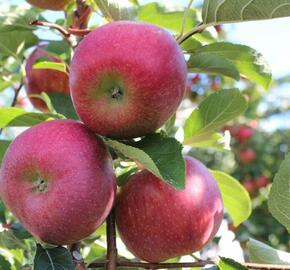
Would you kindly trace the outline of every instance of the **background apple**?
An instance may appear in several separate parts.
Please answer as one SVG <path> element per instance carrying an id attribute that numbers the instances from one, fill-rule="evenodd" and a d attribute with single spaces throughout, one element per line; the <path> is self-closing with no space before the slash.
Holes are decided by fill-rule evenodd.
<path id="1" fill-rule="evenodd" d="M 43 8 L 41 9 L 56 10 L 64 10 L 66 5 L 70 2 L 72 1 L 70 0 L 26 0 L 28 3 L 36 7 Z"/>
<path id="2" fill-rule="evenodd" d="M 256 188 L 256 186 L 253 180 L 251 179 L 247 179 L 249 178 L 245 179 L 243 182 L 243 185 L 247 191 L 251 194 L 254 192 L 255 192 Z"/>
<path id="3" fill-rule="evenodd" d="M 115 196 L 116 184 L 111 159 L 102 140 L 80 123 L 70 120 L 55 120 L 42 123 L 29 129 L 16 138 L 10 146 L 5 156 L 1 167 L 0 178 L 0 192 L 2 200 L 28 231 L 38 238 L 45 242 L 57 245 L 70 244 L 89 236 L 105 219 L 111 209 Z"/>
<path id="4" fill-rule="evenodd" d="M 50 61 L 62 63 L 63 61 L 48 52 L 44 50 L 45 46 L 42 46 L 35 49 L 33 53 L 28 57 L 26 64 L 26 73 L 27 77 L 26 82 L 26 90 L 28 95 L 39 94 L 42 92 L 50 93 L 57 92 L 69 95 L 70 94 L 69 85 L 69 81 L 68 74 L 57 70 L 49 69 L 34 69 L 33 66 L 39 58 L 47 59 Z M 48 109 L 44 101 L 39 98 L 31 97 L 30 100 L 34 106 L 38 109 L 42 111 L 47 111 Z"/>
<path id="5" fill-rule="evenodd" d="M 252 128 L 248 127 L 243 125 L 244 126 L 240 126 L 236 133 L 236 135 L 238 142 L 242 143 L 243 142 L 247 141 L 248 140 L 253 136 L 253 132 Z"/>
<path id="6" fill-rule="evenodd" d="M 213 238 L 219 228 L 223 215 L 223 205 L 220 192 L 215 181 L 205 166 L 197 160 L 190 157 L 186 157 L 186 190 L 177 190 L 156 177 L 148 171 L 144 170 L 135 174 L 130 177 L 117 198 L 116 209 L 116 222 L 122 239 L 129 250 L 138 257 L 144 260 L 152 262 L 159 262 L 177 256 L 189 254 L 200 249 Z"/>
<path id="7" fill-rule="evenodd" d="M 259 176 L 255 181 L 255 183 L 258 188 L 262 187 L 266 187 L 270 182 L 268 177 L 261 175 L 263 176 Z"/>
<path id="8" fill-rule="evenodd" d="M 164 124 L 167 119 L 175 112 L 182 99 L 186 83 L 186 64 L 182 52 L 177 43 L 167 32 L 156 26 L 144 23 L 121 21 L 107 24 L 96 29 L 84 38 L 75 51 L 71 66 L 70 79 L 71 94 L 75 108 L 80 118 L 89 128 L 102 135 L 118 138 L 131 138 L 145 135 L 153 132 Z"/>
<path id="9" fill-rule="evenodd" d="M 246 149 L 242 149 L 239 154 L 239 157 L 242 164 L 248 164 L 255 160 L 256 158 L 256 154 L 254 150 L 250 148 L 244 148 Z"/>

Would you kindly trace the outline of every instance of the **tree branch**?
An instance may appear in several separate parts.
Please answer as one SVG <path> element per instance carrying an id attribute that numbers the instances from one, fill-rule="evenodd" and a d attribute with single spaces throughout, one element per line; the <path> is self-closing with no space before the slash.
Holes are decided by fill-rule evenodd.
<path id="1" fill-rule="evenodd" d="M 56 30 L 61 33 L 64 37 L 68 38 L 70 35 L 70 33 L 65 29 L 59 25 L 54 23 L 39 21 L 41 20 L 35 20 L 30 23 L 31 25 L 40 26 L 45 26 Z"/>
<path id="2" fill-rule="evenodd" d="M 117 262 L 117 267 L 137 268 L 136 267 L 147 269 L 161 269 L 182 268 L 186 268 L 203 267 L 207 265 L 213 265 L 216 263 L 214 262 L 209 260 L 205 261 L 189 262 L 185 263 L 149 263 L 137 262 L 123 261 L 121 260 Z M 251 263 L 245 262 L 247 263 L 242 263 L 242 265 L 250 269 L 269 270 L 290 270 L 290 266 L 288 265 L 283 265 L 265 264 Z M 90 268 L 101 268 L 105 267 L 106 263 L 104 262 L 94 262 L 96 263 L 92 263 L 87 267 Z"/>
<path id="3" fill-rule="evenodd" d="M 56 30 L 64 37 L 67 39 L 68 38 L 72 35 L 79 36 L 84 36 L 91 32 L 91 30 L 89 29 L 80 29 L 70 28 L 67 30 L 65 29 L 59 25 L 54 23 L 45 22 L 37 20 L 34 21 L 30 23 L 31 25 L 42 26 L 48 27 Z"/>
<path id="4" fill-rule="evenodd" d="M 113 208 L 110 214 L 107 219 L 107 229 L 106 234 L 107 232 L 107 258 L 106 269 L 109 270 L 115 270 L 117 265 L 117 256 L 116 237 L 115 218 L 115 209 Z"/>
<path id="5" fill-rule="evenodd" d="M 151 263 L 135 262 L 119 260 L 116 265 L 119 267 L 135 268 L 137 267 L 147 269 L 164 269 L 179 268 L 183 268 L 202 267 L 208 265 L 212 265 L 216 264 L 214 262 L 209 260 L 205 261 L 192 262 L 184 263 Z M 92 263 L 87 267 L 89 268 L 93 268 L 104 267 L 105 263 L 101 262 L 95 262 L 97 263 Z"/>
<path id="6" fill-rule="evenodd" d="M 254 269 L 267 270 L 290 270 L 290 265 L 281 265 L 269 264 L 265 264 L 251 263 L 245 262 L 247 263 L 243 263 L 244 266 L 250 269 Z"/>
<path id="7" fill-rule="evenodd" d="M 197 25 L 198 26 L 194 28 L 190 31 L 186 33 L 179 38 L 177 40 L 178 43 L 181 44 L 185 41 L 190 37 L 195 34 L 200 33 L 208 27 L 212 25 L 209 25 L 201 23 Z"/>

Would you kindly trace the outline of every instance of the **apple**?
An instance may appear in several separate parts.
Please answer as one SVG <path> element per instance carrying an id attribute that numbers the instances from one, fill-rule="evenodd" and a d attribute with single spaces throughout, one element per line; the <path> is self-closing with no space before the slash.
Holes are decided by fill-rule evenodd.
<path id="1" fill-rule="evenodd" d="M 51 93 L 62 93 L 68 95 L 70 94 L 69 85 L 69 78 L 67 73 L 61 71 L 50 69 L 34 69 L 33 66 L 36 62 L 40 58 L 55 62 L 62 63 L 63 61 L 43 49 L 47 46 L 40 46 L 35 49 L 32 54 L 28 57 L 25 68 L 26 72 L 26 81 L 25 85 L 26 87 L 26 91 L 28 95 L 38 95 L 42 92 Z M 35 107 L 40 110 L 45 112 L 49 110 L 48 109 L 44 101 L 39 98 L 31 97 L 30 96 L 30 100 Z"/>
<path id="2" fill-rule="evenodd" d="M 228 131 L 229 131 L 232 137 L 236 136 L 236 128 L 234 126 L 226 125 L 222 128 L 222 130 L 223 132 Z"/>
<path id="3" fill-rule="evenodd" d="M 53 10 L 64 10 L 66 6 L 72 0 L 26 0 L 28 3 L 36 7 L 44 9 Z"/>
<path id="4" fill-rule="evenodd" d="M 72 60 L 70 72 L 70 85 L 73 102 L 80 119 L 91 129 L 97 133 L 105 136 L 124 139 L 137 137 L 152 133 L 164 124 L 176 110 L 182 99 L 186 86 L 187 69 L 183 54 L 177 43 L 168 32 L 156 26 L 146 23 L 122 21 L 107 24 L 97 28 L 85 37 L 76 49 Z"/>
<path id="5" fill-rule="evenodd" d="M 193 84 L 197 84 L 200 80 L 201 79 L 199 74 L 196 74 L 192 77 L 191 82 Z"/>
<path id="6" fill-rule="evenodd" d="M 241 163 L 245 164 L 249 164 L 250 163 L 256 159 L 256 153 L 253 149 L 249 148 L 244 148 L 246 149 L 241 150 L 239 154 L 239 156 Z"/>
<path id="7" fill-rule="evenodd" d="M 256 186 L 254 182 L 250 179 L 246 179 L 243 181 L 243 185 L 246 190 L 250 193 L 252 194 L 256 189 Z"/>
<path id="8" fill-rule="evenodd" d="M 111 210 L 115 198 L 116 188 L 115 177 L 110 156 L 102 140 L 81 123 L 70 120 L 54 120 L 41 123 L 27 130 L 17 137 L 9 147 L 3 159 L 0 174 L 0 195 L 5 204 L 26 229 L 36 238 L 48 243 L 56 245 L 70 244 L 85 238 L 95 231 L 103 222 Z"/>
<path id="9" fill-rule="evenodd" d="M 214 27 L 217 33 L 223 32 L 222 31 L 222 26 L 220 25 L 215 25 Z"/>
<path id="10" fill-rule="evenodd" d="M 137 257 L 146 261 L 153 262 L 159 262 L 173 257 L 190 254 L 204 247 L 215 235 L 221 223 L 223 216 L 223 204 L 220 192 L 214 179 L 208 170 L 202 163 L 195 159 L 190 157 L 186 157 L 186 188 L 183 190 L 177 190 L 152 174 L 148 170 L 143 170 L 129 177 L 128 182 L 126 183 L 117 197 L 116 206 L 116 222 L 121 238 L 129 250 Z"/>
<path id="11" fill-rule="evenodd" d="M 253 132 L 252 128 L 245 126 L 240 126 L 237 131 L 236 134 L 237 139 L 239 142 L 240 143 L 244 142 L 248 140 L 253 136 Z"/>
<path id="12" fill-rule="evenodd" d="M 212 81 L 211 86 L 210 84 L 210 88 L 214 91 L 215 91 L 219 90 L 220 86 L 220 83 L 216 81 Z"/>
<path id="13" fill-rule="evenodd" d="M 256 187 L 260 188 L 261 187 L 266 187 L 269 183 L 269 178 L 265 176 L 262 176 L 258 177 L 255 181 L 255 183 Z"/>

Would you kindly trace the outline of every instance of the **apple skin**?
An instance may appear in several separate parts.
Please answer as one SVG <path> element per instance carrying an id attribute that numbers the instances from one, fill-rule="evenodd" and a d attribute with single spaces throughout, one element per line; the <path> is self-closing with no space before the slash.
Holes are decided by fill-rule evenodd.
<path id="1" fill-rule="evenodd" d="M 246 149 L 241 150 L 239 154 L 239 156 L 241 163 L 247 165 L 245 164 L 250 164 L 252 162 L 256 159 L 256 153 L 253 149 L 249 148 L 244 148 Z"/>
<path id="2" fill-rule="evenodd" d="M 245 126 L 241 126 L 241 128 L 240 126 L 236 133 L 236 136 L 239 142 L 240 143 L 244 142 L 250 139 L 253 135 L 253 130 L 249 127 Z"/>
<path id="3" fill-rule="evenodd" d="M 53 10 L 57 11 L 58 10 L 64 10 L 66 6 L 72 0 L 26 0 L 28 3 L 34 6 L 42 9 Z"/>
<path id="4" fill-rule="evenodd" d="M 270 182 L 268 177 L 264 176 L 262 176 L 258 177 L 255 181 L 255 185 L 256 183 L 257 188 L 264 187 L 266 187 L 269 183 Z"/>
<path id="5" fill-rule="evenodd" d="M 246 179 L 243 181 L 243 185 L 246 190 L 251 194 L 255 192 L 256 188 L 256 186 L 254 182 L 250 179 Z"/>
<path id="6" fill-rule="evenodd" d="M 176 110 L 182 99 L 186 86 L 187 69 L 183 54 L 176 41 L 164 30 L 151 24 L 125 21 L 120 21 L 107 24 L 96 29 L 86 36 L 78 46 L 72 60 L 70 72 L 70 82 L 71 94 L 76 111 L 83 122 L 91 129 L 97 133 L 105 136 L 124 139 L 137 137 L 152 133 L 158 128 L 162 126 Z"/>
<path id="7" fill-rule="evenodd" d="M 159 262 L 173 257 L 190 254 L 204 247 L 215 235 L 221 223 L 223 216 L 223 205 L 221 195 L 217 185 L 207 168 L 199 161 L 190 157 L 186 157 L 186 186 L 185 190 L 177 190 L 155 176 L 148 171 L 144 170 L 129 177 L 128 181 L 122 189 L 117 197 L 116 206 L 116 222 L 121 238 L 129 250 L 137 257 L 146 261 L 153 262 Z"/>
<path id="8" fill-rule="evenodd" d="M 41 92 L 52 93 L 62 93 L 70 96 L 69 81 L 69 77 L 67 73 L 56 70 L 48 69 L 33 69 L 33 66 L 38 58 L 47 58 L 54 62 L 62 63 L 63 61 L 48 52 L 44 50 L 45 46 L 41 46 L 36 48 L 26 61 L 26 68 L 25 66 L 26 74 L 26 81 L 25 85 L 27 94 L 30 95 L 37 94 L 41 94 Z M 44 101 L 39 98 L 29 98 L 34 107 L 44 112 L 49 111 Z"/>
<path id="9" fill-rule="evenodd" d="M 3 160 L 0 173 L 0 195 L 5 204 L 31 234 L 38 239 L 51 244 L 58 245 L 71 244 L 89 236 L 102 224 L 112 208 L 116 192 L 116 183 L 110 156 L 102 140 L 82 124 L 71 120 L 54 120 L 39 124 L 27 130 L 16 138 L 7 151 Z"/>

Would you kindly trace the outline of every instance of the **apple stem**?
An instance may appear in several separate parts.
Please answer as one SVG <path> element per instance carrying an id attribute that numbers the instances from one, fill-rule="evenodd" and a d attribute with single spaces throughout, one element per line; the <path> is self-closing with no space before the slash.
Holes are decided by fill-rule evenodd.
<path id="1" fill-rule="evenodd" d="M 107 235 L 107 258 L 106 269 L 109 270 L 115 270 L 117 267 L 117 256 L 116 237 L 115 218 L 115 209 L 113 208 L 107 219 L 106 231 Z"/>

